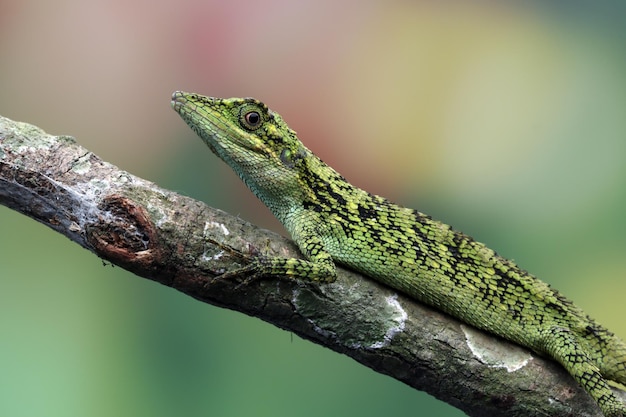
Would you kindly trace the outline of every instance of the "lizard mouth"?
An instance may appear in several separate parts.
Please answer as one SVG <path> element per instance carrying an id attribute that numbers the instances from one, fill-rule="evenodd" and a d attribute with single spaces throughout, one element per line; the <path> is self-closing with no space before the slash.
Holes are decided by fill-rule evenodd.
<path id="1" fill-rule="evenodd" d="M 183 106 L 188 103 L 188 100 L 184 97 L 184 92 L 180 91 L 177 91 L 172 94 L 171 102 L 170 100 L 171 107 L 180 114 L 180 111 Z"/>

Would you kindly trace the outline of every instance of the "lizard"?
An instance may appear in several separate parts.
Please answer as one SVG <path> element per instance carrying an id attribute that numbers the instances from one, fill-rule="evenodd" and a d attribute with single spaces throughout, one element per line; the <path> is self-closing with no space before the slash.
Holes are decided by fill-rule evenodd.
<path id="1" fill-rule="evenodd" d="M 626 344 L 553 288 L 478 241 L 419 211 L 397 205 L 384 198 L 355 187 L 306 147 L 279 114 L 254 98 L 236 98 L 224 99 L 177 91 L 172 95 L 171 106 L 216 155 L 231 167 L 249 188 L 285 227 L 303 254 L 305 259 L 256 256 L 250 264 L 221 276 L 279 277 L 325 283 L 336 280 L 336 264 L 347 267 L 478 328 L 524 346 L 561 364 L 595 401 L 606 417 L 626 417 L 626 407 L 611 391 L 609 381 L 626 384 Z"/>

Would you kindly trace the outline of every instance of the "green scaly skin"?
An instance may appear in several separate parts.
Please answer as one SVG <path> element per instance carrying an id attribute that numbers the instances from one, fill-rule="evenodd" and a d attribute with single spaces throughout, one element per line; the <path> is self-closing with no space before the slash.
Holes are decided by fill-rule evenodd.
<path id="1" fill-rule="evenodd" d="M 626 416 L 626 407 L 613 395 L 607 380 L 626 383 L 626 345 L 555 290 L 482 244 L 442 223 L 412 209 L 401 207 L 353 186 L 306 148 L 279 115 L 255 99 L 218 99 L 190 93 L 176 92 L 172 98 L 172 106 L 218 157 L 225 161 L 286 227 L 307 260 L 259 257 L 250 265 L 232 274 L 252 276 L 279 276 L 311 281 L 332 282 L 336 277 L 335 263 L 344 265 L 472 325 L 551 357 L 561 364 L 597 402 L 606 417 Z"/>

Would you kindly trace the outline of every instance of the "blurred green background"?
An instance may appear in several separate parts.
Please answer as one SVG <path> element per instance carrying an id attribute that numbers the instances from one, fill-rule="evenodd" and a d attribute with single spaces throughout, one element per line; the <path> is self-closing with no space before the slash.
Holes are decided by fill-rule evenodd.
<path id="1" fill-rule="evenodd" d="M 294 1 L 206 1 L 0 0 L 0 115 L 35 124 L 53 134 L 71 134 L 87 149 L 128 171 L 282 233 L 282 228 L 221 161 L 213 156 L 169 107 L 170 93 L 179 89 L 217 96 L 255 96 L 281 114 L 309 147 L 358 186 L 434 216 L 479 239 L 561 290 L 601 322 L 625 338 L 626 219 L 626 31 L 624 2 L 526 2 Z M 31 220 L 0 206 L 0 416 L 368 416 L 463 415 L 460 411 L 353 362 L 258 320 L 207 305 L 103 263 L 98 258 Z"/>

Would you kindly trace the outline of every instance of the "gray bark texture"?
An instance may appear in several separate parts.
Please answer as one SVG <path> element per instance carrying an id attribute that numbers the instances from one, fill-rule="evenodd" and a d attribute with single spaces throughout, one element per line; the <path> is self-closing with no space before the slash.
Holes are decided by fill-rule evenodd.
<path id="1" fill-rule="evenodd" d="M 347 355 L 378 372 L 389 375 L 419 390 L 425 391 L 473 416 L 602 416 L 595 403 L 560 366 L 507 342 L 477 330 L 353 272 L 340 269 L 338 280 L 331 284 L 302 283 L 278 277 L 245 283 L 239 279 L 225 280 L 214 279 L 220 274 L 244 266 L 257 254 L 287 257 L 300 256 L 293 242 L 200 202 L 164 189 L 121 170 L 76 144 L 72 137 L 50 135 L 32 125 L 12 121 L 0 116 L 0 203 L 32 218 L 62 234 L 101 258 L 136 274 L 180 291 L 200 301 L 238 311 L 261 319 L 335 351 Z"/>

